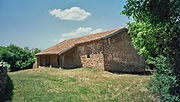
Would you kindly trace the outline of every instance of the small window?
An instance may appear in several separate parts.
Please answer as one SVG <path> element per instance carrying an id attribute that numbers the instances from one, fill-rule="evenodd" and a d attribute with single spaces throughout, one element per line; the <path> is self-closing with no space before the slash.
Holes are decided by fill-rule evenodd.
<path id="1" fill-rule="evenodd" d="M 110 46 L 111 43 L 110 38 L 108 38 L 108 43 Z"/>
<path id="2" fill-rule="evenodd" d="M 87 54 L 87 58 L 90 58 L 90 54 Z"/>

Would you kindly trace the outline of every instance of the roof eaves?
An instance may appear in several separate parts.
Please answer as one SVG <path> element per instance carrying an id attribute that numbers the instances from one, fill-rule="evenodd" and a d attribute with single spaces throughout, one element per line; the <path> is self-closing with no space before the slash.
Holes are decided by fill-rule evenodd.
<path id="1" fill-rule="evenodd" d="M 121 28 L 121 29 L 110 34 L 101 38 L 101 39 L 105 39 L 111 37 L 115 35 L 123 32 L 127 32 L 128 30 L 128 29 L 124 27 L 125 28 Z"/>
<path id="2" fill-rule="evenodd" d="M 35 54 L 35 56 L 46 55 L 56 55 L 58 53 L 39 53 Z"/>

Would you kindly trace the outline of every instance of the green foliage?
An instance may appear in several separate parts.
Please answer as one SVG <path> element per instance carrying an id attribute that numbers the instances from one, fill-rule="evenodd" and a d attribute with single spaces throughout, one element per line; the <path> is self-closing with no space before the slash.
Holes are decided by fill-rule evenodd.
<path id="1" fill-rule="evenodd" d="M 156 50 L 157 50 L 156 48 L 157 46 L 156 39 L 153 39 L 153 36 L 155 36 L 155 33 L 154 33 L 156 29 L 152 29 L 154 28 L 149 24 L 143 23 L 137 23 L 133 22 L 135 23 L 128 23 L 129 29 L 129 34 L 130 34 L 132 38 L 132 42 L 134 46 L 139 52 L 139 54 L 143 55 L 147 60 L 149 56 L 155 56 L 157 55 Z M 145 45 L 150 45 L 148 46 Z"/>
<path id="2" fill-rule="evenodd" d="M 177 80 L 178 80 L 176 76 L 172 74 L 173 72 L 173 70 L 169 67 L 171 66 L 168 62 L 166 58 L 162 56 L 157 56 L 159 57 L 153 58 L 152 60 L 148 60 L 151 61 L 148 63 L 154 64 L 156 65 L 156 69 L 157 71 L 153 74 L 157 77 L 153 77 L 149 82 L 149 89 L 153 92 L 161 96 L 161 100 L 167 102 L 179 102 L 180 100 L 178 96 L 179 95 L 177 95 L 173 93 L 178 93 L 177 90 L 178 92 L 177 85 L 178 87 Z"/>
<path id="3" fill-rule="evenodd" d="M 180 5 L 179 0 L 127 0 L 127 4 L 124 6 L 125 10 L 121 13 L 124 14 L 129 17 L 132 16 L 135 21 L 140 22 L 149 22 L 154 24 L 158 24 L 164 22 L 178 23 L 177 22 L 177 20 L 180 19 L 179 14 L 180 16 L 179 9 Z"/>
<path id="4" fill-rule="evenodd" d="M 128 23 L 129 29 L 129 34 L 130 34 L 132 38 L 132 42 L 135 48 L 139 50 L 139 53 L 145 57 L 147 60 L 149 56 L 150 57 L 155 57 L 159 55 L 163 55 L 166 56 L 171 55 L 174 51 L 174 54 L 176 50 L 178 46 L 173 45 L 176 44 L 173 40 L 179 37 L 176 35 L 178 34 L 177 29 L 177 27 L 171 27 L 174 26 L 167 23 L 165 24 L 160 24 L 154 25 L 150 23 L 140 22 L 134 22 L 132 23 Z M 179 53 L 177 50 L 177 54 Z"/>
<path id="5" fill-rule="evenodd" d="M 40 52 L 41 50 L 37 48 L 33 48 L 31 49 L 28 47 L 24 47 L 24 50 L 28 51 L 29 52 L 30 52 L 35 55 L 35 54 Z"/>
<path id="6" fill-rule="evenodd" d="M 12 44 L 6 47 L 0 47 L 0 60 L 8 63 L 10 66 L 9 70 L 11 71 L 15 71 L 29 68 L 32 68 L 32 65 L 35 61 L 35 56 L 31 53 L 15 45 Z"/>
<path id="7" fill-rule="evenodd" d="M 151 79 L 153 80 L 151 84 L 151 90 L 155 90 L 153 91 L 159 94 L 163 102 L 164 101 L 168 101 L 172 102 L 177 101 L 180 94 L 180 91 L 177 89 L 180 88 L 180 69 L 179 71 L 180 65 L 180 11 L 180 1 L 178 0 L 127 0 L 127 4 L 124 6 L 125 10 L 121 12 L 129 17 L 131 16 L 136 21 L 132 23 L 128 23 L 129 30 L 129 34 L 130 34 L 132 38 L 132 42 L 134 46 L 139 52 L 139 54 L 145 57 L 147 64 L 153 64 L 157 67 L 156 68 L 155 78 Z"/>
<path id="8" fill-rule="evenodd" d="M 40 52 L 41 50 L 37 48 L 33 48 L 35 49 L 31 49 L 31 54 L 32 52 L 35 56 L 35 54 Z"/>
<path id="9" fill-rule="evenodd" d="M 0 63 L 0 67 L 3 67 L 9 69 L 10 67 L 11 66 L 7 63 L 2 61 Z"/>

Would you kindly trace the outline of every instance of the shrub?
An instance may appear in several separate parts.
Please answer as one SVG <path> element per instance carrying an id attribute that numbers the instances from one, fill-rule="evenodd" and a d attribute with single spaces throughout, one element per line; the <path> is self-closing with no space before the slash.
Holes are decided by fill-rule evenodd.
<path id="1" fill-rule="evenodd" d="M 9 65 L 10 63 L 10 67 L 9 70 L 12 71 L 22 70 L 23 69 L 32 68 L 33 63 L 35 62 L 35 57 L 33 53 L 32 55 L 32 53 L 22 49 L 22 48 L 19 47 L 15 45 L 12 44 L 6 47 L 0 47 L 0 60 L 8 63 Z"/>
<path id="2" fill-rule="evenodd" d="M 179 96 L 180 98 L 180 69 L 179 71 L 180 65 L 180 25 L 180 19 L 179 21 L 180 15 L 179 11 L 180 9 L 180 0 L 127 0 L 127 4 L 124 6 L 125 10 L 121 13 L 134 19 L 134 22 L 130 23 L 128 23 L 129 33 L 130 34 L 132 38 L 132 42 L 134 46 L 138 51 L 140 55 L 144 56 L 146 60 L 147 64 L 151 64 L 155 65 L 155 69 L 158 70 L 153 74 L 155 75 L 151 82 L 150 87 L 151 85 L 150 89 L 154 92 L 155 92 L 161 97 L 162 101 L 171 102 L 173 102 L 180 101 Z"/>
<path id="3" fill-rule="evenodd" d="M 173 71 L 170 67 L 170 63 L 169 65 L 168 62 L 166 58 L 162 56 L 158 56 L 157 58 L 151 59 L 151 63 L 156 65 L 156 69 L 157 71 L 153 74 L 157 77 L 153 77 L 149 82 L 149 86 L 148 87 L 150 90 L 158 95 L 162 96 L 160 97 L 162 101 L 167 102 L 177 102 L 175 101 L 179 102 L 180 100 L 179 101 L 179 96 L 173 93 L 177 93 L 179 92 L 174 92 L 178 90 L 177 88 L 178 84 L 178 80 L 177 76 L 173 75 Z"/>
<path id="4" fill-rule="evenodd" d="M 10 65 L 8 63 L 4 62 L 0 62 L 0 67 L 8 68 L 7 69 L 9 72 Z"/>

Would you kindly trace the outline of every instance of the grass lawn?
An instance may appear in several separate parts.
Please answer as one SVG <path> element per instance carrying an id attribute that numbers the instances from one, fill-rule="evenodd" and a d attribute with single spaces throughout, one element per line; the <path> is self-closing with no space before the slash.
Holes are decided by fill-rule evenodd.
<path id="1" fill-rule="evenodd" d="M 153 102 L 151 93 L 145 88 L 145 87 L 150 77 L 150 76 L 143 75 L 121 74 L 116 74 L 104 71 L 88 68 L 68 69 L 70 70 L 51 68 L 39 68 L 37 69 L 31 69 L 22 71 L 12 72 L 8 73 L 10 77 L 13 82 L 14 90 L 13 88 L 13 93 L 12 102 Z"/>

